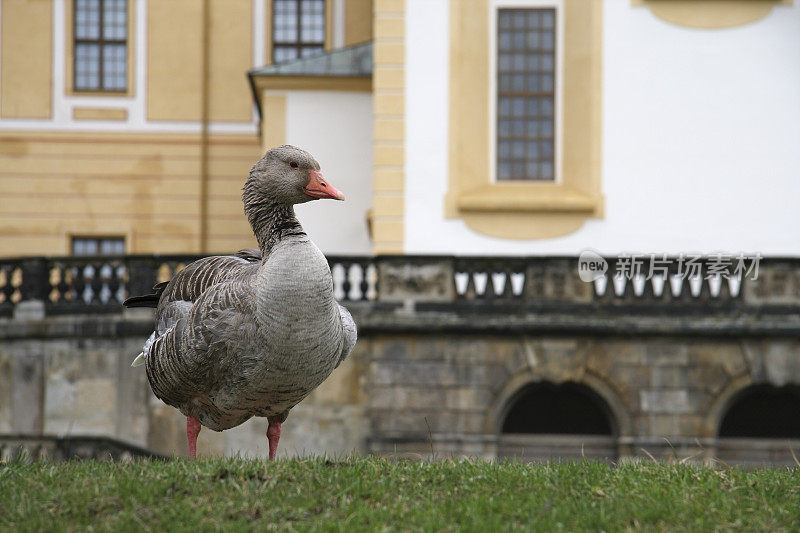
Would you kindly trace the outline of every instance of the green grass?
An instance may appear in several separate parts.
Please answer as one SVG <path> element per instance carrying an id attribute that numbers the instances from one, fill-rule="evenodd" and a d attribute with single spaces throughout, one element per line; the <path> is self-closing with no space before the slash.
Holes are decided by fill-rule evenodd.
<path id="1" fill-rule="evenodd" d="M 796 469 L 750 470 L 711 468 L 691 465 L 631 464 L 614 467 L 592 461 L 543 465 L 473 461 L 395 462 L 386 459 L 353 457 L 334 461 L 321 458 L 268 462 L 259 460 L 223 459 L 140 461 L 129 463 L 84 462 L 0 464 L 0 529 L 17 531 L 105 530 L 239 530 L 244 528 L 311 531 L 420 530 L 433 531 L 464 530 L 481 531 L 519 529 L 546 531 L 605 530 L 705 531 L 739 529 L 763 531 L 798 530 L 800 514 L 800 472 Z"/>

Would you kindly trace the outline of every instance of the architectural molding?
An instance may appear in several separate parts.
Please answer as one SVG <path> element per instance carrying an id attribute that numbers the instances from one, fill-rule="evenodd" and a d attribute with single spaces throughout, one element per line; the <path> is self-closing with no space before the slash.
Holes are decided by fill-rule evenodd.
<path id="1" fill-rule="evenodd" d="M 128 112 L 126 108 L 119 108 L 77 107 L 73 107 L 72 116 L 74 120 L 102 120 L 123 121 L 127 120 Z"/>
<path id="2" fill-rule="evenodd" d="M 603 199 L 601 191 L 601 115 L 602 2 L 585 3 L 567 0 L 557 6 L 561 30 L 556 46 L 562 48 L 560 71 L 562 80 L 557 85 L 556 167 L 560 176 L 555 182 L 541 183 L 520 181 L 505 183 L 494 182 L 493 98 L 493 60 L 495 32 L 491 25 L 496 4 L 487 0 L 468 0 L 450 3 L 450 166 L 448 191 L 445 197 L 445 217 L 463 219 L 472 230 L 495 237 L 524 240 L 556 237 L 577 231 L 588 218 L 603 216 Z M 514 6 L 539 7 L 541 3 L 515 2 Z"/>
<path id="3" fill-rule="evenodd" d="M 771 13 L 772 9 L 777 6 L 793 6 L 793 0 L 631 0 L 632 6 L 643 6 L 648 7 L 653 15 L 665 22 L 683 27 L 701 29 L 724 29 L 752 23 L 762 19 Z"/>

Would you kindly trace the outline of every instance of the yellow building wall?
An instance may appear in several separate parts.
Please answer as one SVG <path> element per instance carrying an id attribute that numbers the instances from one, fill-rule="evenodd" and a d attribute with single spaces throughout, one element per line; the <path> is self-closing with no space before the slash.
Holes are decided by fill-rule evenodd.
<path id="1" fill-rule="evenodd" d="M 368 41 L 372 39 L 373 21 L 373 0 L 346 0 L 345 9 L 345 46 L 349 46 Z"/>
<path id="2" fill-rule="evenodd" d="M 244 214 L 242 200 L 242 189 L 252 166 L 263 154 L 258 135 L 219 135 L 211 137 L 209 147 L 208 218 L 208 231 L 206 252 L 213 253 L 229 252 L 244 248 L 258 247 L 252 230 Z"/>
<path id="3" fill-rule="evenodd" d="M 203 51 L 202 40 L 204 20 L 204 2 L 196 0 L 172 0 L 148 3 L 147 18 L 147 119 L 152 120 L 199 120 L 202 115 L 202 99 Z"/>
<path id="4" fill-rule="evenodd" d="M 49 118 L 51 114 L 52 82 L 52 0 L 5 0 L 0 3 L 2 26 L 0 30 L 0 80 L 3 84 L 0 88 L 0 118 Z M 38 37 L 31 39 L 32 34 Z"/>
<path id="5" fill-rule="evenodd" d="M 200 167 L 201 139 L 200 135 L 31 132 L 3 132 L 0 136 L 0 216 L 0 256 L 39 255 L 59 255 L 68 253 L 72 235 L 124 236 L 128 253 L 200 253 Z M 208 238 L 207 252 L 229 252 L 256 244 L 242 210 L 241 189 L 251 166 L 260 156 L 260 145 L 256 135 L 216 135 L 209 139 Z"/>
<path id="6" fill-rule="evenodd" d="M 372 214 L 373 253 L 402 253 L 404 237 L 404 123 L 404 108 L 405 4 L 403 0 L 376 0 L 375 6 L 373 83 L 374 105 L 374 151 L 373 155 L 374 173 L 374 204 Z"/>
<path id="7" fill-rule="evenodd" d="M 130 114 L 125 109 L 93 100 L 91 105 L 76 105 L 68 114 L 77 125 L 97 120 L 119 128 L 115 131 L 78 131 L 49 126 L 34 130 L 0 130 L 0 257 L 69 254 L 72 236 L 125 236 L 127 253 L 226 253 L 257 245 L 242 209 L 241 190 L 251 167 L 263 154 L 260 134 L 182 133 L 157 132 L 165 121 L 201 121 L 204 117 L 213 124 L 252 123 L 253 103 L 246 73 L 254 64 L 253 4 L 251 0 L 150 0 L 146 5 L 145 120 L 154 122 L 154 131 L 137 133 L 118 131 Z M 48 118 L 51 112 L 53 0 L 0 0 L 2 11 L 2 118 Z M 372 0 L 347 0 L 346 41 L 350 44 L 370 39 L 372 29 Z M 66 0 L 64 25 L 71 26 L 71 0 Z M 268 48 L 272 33 L 267 26 L 265 38 Z M 265 1 L 265 11 L 271 16 L 271 1 Z M 53 89 L 70 94 L 67 86 Z M 72 78 L 67 68 L 65 84 Z M 132 18 L 140 11 L 130 9 Z M 130 81 L 136 80 L 131 67 Z M 142 21 L 132 20 L 131 28 Z"/>
<path id="8" fill-rule="evenodd" d="M 209 118 L 213 121 L 251 121 L 254 106 L 246 75 L 253 65 L 253 47 L 252 0 L 213 0 L 209 2 L 210 12 L 209 45 Z"/>
<path id="9" fill-rule="evenodd" d="M 150 120 L 199 120 L 206 116 L 213 121 L 247 122 L 252 119 L 253 103 L 245 73 L 253 66 L 253 47 L 252 0 L 171 0 L 167 2 L 149 2 L 148 7 L 148 109 L 147 113 Z M 208 81 L 203 83 L 207 71 Z M 204 99 L 204 91 L 209 92 Z"/>

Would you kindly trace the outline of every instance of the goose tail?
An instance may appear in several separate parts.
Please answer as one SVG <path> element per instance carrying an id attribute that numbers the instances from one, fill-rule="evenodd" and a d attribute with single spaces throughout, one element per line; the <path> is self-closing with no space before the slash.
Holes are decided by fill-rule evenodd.
<path id="1" fill-rule="evenodd" d="M 155 332 L 153 332 L 147 340 L 144 345 L 140 354 L 138 354 L 131 364 L 131 367 L 136 367 L 140 366 L 144 364 L 146 360 L 146 356 L 155 340 Z"/>

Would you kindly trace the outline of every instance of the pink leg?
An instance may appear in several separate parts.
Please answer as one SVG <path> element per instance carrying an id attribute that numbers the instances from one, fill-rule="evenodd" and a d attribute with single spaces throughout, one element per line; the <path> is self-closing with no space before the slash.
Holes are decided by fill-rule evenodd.
<path id="1" fill-rule="evenodd" d="M 202 427 L 200 422 L 197 418 L 191 417 L 187 417 L 187 429 L 186 429 L 188 441 L 189 455 L 189 459 L 196 459 L 196 441 Z"/>
<path id="2" fill-rule="evenodd" d="M 269 445 L 269 460 L 275 460 L 278 443 L 280 437 L 281 431 L 281 422 L 269 422 L 268 428 L 266 434 L 268 439 Z"/>

